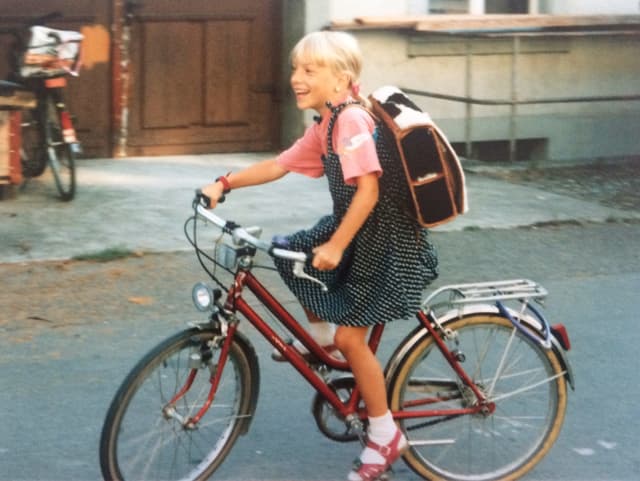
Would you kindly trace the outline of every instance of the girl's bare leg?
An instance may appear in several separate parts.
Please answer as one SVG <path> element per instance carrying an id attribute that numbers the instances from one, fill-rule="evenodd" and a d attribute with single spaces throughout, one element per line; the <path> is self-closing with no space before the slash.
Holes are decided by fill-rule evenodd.
<path id="1" fill-rule="evenodd" d="M 387 398 L 383 370 L 378 360 L 367 344 L 368 327 L 359 327 L 341 326 L 337 329 L 334 340 L 336 345 L 346 359 L 350 366 L 358 387 L 362 395 L 369 416 L 375 417 L 384 415 L 388 410 Z"/>
<path id="2" fill-rule="evenodd" d="M 368 328 L 340 326 L 336 331 L 335 343 L 346 359 L 350 366 L 366 407 L 369 419 L 368 440 L 376 445 L 386 447 L 384 453 L 367 445 L 359 457 L 360 461 L 348 475 L 349 481 L 360 481 L 372 477 L 376 478 L 386 470 L 389 464 L 393 463 L 399 455 L 400 450 L 406 446 L 406 440 L 403 435 L 399 433 L 388 407 L 384 374 L 380 363 L 367 344 L 367 336 Z"/>
<path id="3" fill-rule="evenodd" d="M 309 310 L 303 307 L 305 313 L 309 321 L 308 330 L 312 337 L 321 347 L 325 348 L 330 355 L 340 358 L 340 355 L 336 349 L 334 343 L 335 327 L 336 326 L 321 319 Z M 294 340 L 293 345 L 301 354 L 306 355 L 310 352 L 308 350 L 299 340 Z M 285 359 L 276 348 L 272 354 L 272 359 L 282 363 Z"/>
<path id="4" fill-rule="evenodd" d="M 308 309 L 304 308 L 305 313 L 309 321 L 309 331 L 314 339 L 322 346 L 329 346 L 334 344 L 335 326 L 321 319 Z"/>

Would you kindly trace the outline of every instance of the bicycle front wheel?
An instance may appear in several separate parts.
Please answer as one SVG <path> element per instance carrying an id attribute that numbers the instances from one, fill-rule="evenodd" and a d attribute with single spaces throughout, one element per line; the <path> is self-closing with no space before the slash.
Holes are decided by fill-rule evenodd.
<path id="1" fill-rule="evenodd" d="M 104 479 L 133 481 L 150 480 L 203 480 L 208 478 L 222 462 L 240 434 L 248 429 L 256 401 L 258 376 L 255 353 L 249 345 L 234 339 L 213 401 L 203 418 L 192 428 L 187 422 L 210 400 L 211 382 L 218 369 L 220 350 L 214 332 L 193 329 L 182 332 L 163 342 L 142 359 L 125 380 L 111 403 L 103 428 L 100 446 L 100 461 Z M 182 397 L 177 394 L 184 390 Z"/>
<path id="2" fill-rule="evenodd" d="M 27 178 L 33 178 L 42 175 L 47 165 L 47 155 L 45 147 L 44 132 L 38 109 L 26 109 L 21 112 L 21 144 L 20 153 L 22 173 Z"/>
<path id="3" fill-rule="evenodd" d="M 47 155 L 54 177 L 55 183 L 61 199 L 65 201 L 73 200 L 75 194 L 76 186 L 75 155 L 72 144 L 65 142 L 63 135 L 63 129 L 60 118 L 61 113 L 53 94 L 50 94 L 46 100 L 45 113 L 46 122 L 44 128 L 47 150 Z"/>
<path id="4" fill-rule="evenodd" d="M 464 317 L 446 325 L 457 334 L 457 344 L 452 343 L 464 369 L 478 387 L 496 407 L 494 412 L 469 415 L 444 414 L 439 417 L 401 420 L 400 425 L 408 438 L 410 447 L 403 459 L 416 473 L 431 480 L 480 481 L 517 479 L 533 468 L 549 450 L 559 434 L 565 414 L 567 393 L 562 365 L 553 350 L 546 350 L 516 329 L 504 317 L 483 314 Z M 472 407 L 476 401 L 474 394 L 460 380 L 439 350 L 433 338 L 426 332 L 406 354 L 390 378 L 390 402 L 392 410 L 455 409 Z"/>

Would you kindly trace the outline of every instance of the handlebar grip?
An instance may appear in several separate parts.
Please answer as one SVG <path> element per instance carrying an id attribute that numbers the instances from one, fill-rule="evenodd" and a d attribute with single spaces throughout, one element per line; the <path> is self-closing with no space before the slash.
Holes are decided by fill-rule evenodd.
<path id="1" fill-rule="evenodd" d="M 196 189 L 195 193 L 196 197 L 195 201 L 203 206 L 208 209 L 211 208 L 211 198 L 203 193 L 201 189 Z M 218 203 L 223 203 L 225 200 L 225 196 L 223 195 L 218 199 Z"/>
<path id="2" fill-rule="evenodd" d="M 195 192 L 195 198 L 194 200 L 195 204 L 200 204 L 204 206 L 206 208 L 210 208 L 211 200 L 210 198 L 203 193 L 201 189 L 196 189 Z"/>
<path id="3" fill-rule="evenodd" d="M 275 235 L 272 239 L 272 244 L 275 248 L 279 248 L 285 250 L 289 250 L 291 246 L 288 237 L 284 235 Z"/>

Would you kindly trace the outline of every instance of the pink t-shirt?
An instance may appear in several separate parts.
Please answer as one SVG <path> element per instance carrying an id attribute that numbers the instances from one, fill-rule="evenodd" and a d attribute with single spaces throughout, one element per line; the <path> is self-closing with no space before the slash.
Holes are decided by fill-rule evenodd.
<path id="1" fill-rule="evenodd" d="M 345 183 L 354 185 L 357 177 L 374 172 L 380 176 L 382 171 L 376 151 L 373 135 L 375 124 L 369 114 L 363 108 L 351 107 L 343 110 L 338 117 L 333 129 L 333 141 L 334 151 L 339 155 L 344 177 Z M 324 173 L 321 156 L 327 154 L 327 135 L 331 112 L 327 112 L 319 124 L 314 122 L 292 146 L 277 157 L 278 164 L 287 170 L 312 177 L 321 177 Z"/>

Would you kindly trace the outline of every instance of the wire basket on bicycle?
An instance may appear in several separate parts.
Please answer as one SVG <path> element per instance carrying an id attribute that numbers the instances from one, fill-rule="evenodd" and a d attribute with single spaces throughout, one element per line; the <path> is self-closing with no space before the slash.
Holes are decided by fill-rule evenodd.
<path id="1" fill-rule="evenodd" d="M 36 25 L 29 28 L 29 38 L 21 57 L 20 74 L 21 78 L 47 78 L 68 75 L 77 76 L 81 65 L 81 56 L 83 36 L 80 32 L 54 29 L 48 27 Z"/>

